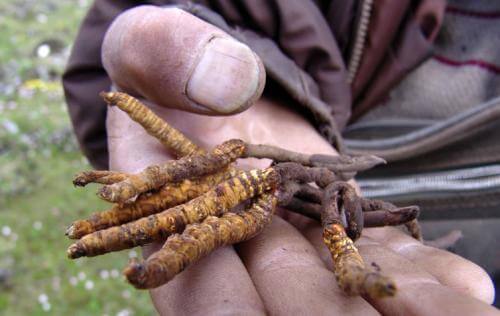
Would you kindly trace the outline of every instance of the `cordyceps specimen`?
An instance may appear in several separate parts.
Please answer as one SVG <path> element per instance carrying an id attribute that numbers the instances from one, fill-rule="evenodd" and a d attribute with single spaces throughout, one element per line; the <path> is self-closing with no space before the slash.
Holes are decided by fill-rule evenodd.
<path id="1" fill-rule="evenodd" d="M 364 262 L 353 242 L 360 236 L 363 227 L 372 227 L 405 224 L 415 238 L 421 238 L 416 219 L 419 210 L 415 206 L 400 208 L 386 202 L 361 198 L 347 181 L 357 173 L 384 161 L 374 156 L 349 156 L 309 155 L 290 151 L 273 146 L 250 144 L 238 139 L 229 140 L 209 151 L 200 148 L 178 131 L 169 125 L 136 99 L 123 93 L 109 92 L 101 95 L 109 105 L 117 106 L 176 155 L 178 159 L 151 166 L 136 174 L 107 171 L 89 171 L 78 174 L 74 180 L 74 185 L 83 186 L 89 183 L 103 184 L 97 194 L 103 199 L 116 204 L 108 210 L 95 213 L 87 219 L 75 221 L 66 232 L 70 239 L 79 239 L 68 248 L 68 256 L 73 259 L 84 256 L 94 256 L 142 245 L 156 241 L 165 240 L 163 247 L 144 261 L 132 260 L 124 271 L 126 278 L 137 288 L 154 288 L 166 283 L 187 267 L 221 246 L 230 245 L 251 239 L 269 225 L 277 205 L 320 221 L 324 229 L 323 238 L 333 258 L 333 269 L 339 285 L 347 294 L 377 297 L 393 296 L 396 291 L 395 283 Z M 261 170 L 239 171 L 231 165 L 238 159 L 250 158 L 270 158 L 273 162 L 270 167 Z"/>

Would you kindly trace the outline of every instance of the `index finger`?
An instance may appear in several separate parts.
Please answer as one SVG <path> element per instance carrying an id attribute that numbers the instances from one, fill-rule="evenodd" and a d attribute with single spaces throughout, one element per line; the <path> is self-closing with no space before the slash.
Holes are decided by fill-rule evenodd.
<path id="1" fill-rule="evenodd" d="M 486 272 L 474 263 L 447 251 L 425 245 L 406 234 L 395 228 L 380 228 L 376 229 L 371 229 L 366 231 L 366 236 L 376 240 L 380 243 L 418 265 L 434 276 L 440 283 L 446 286 L 477 298 L 489 304 L 493 303 L 494 295 L 494 288 L 491 280 Z"/>
<path id="2" fill-rule="evenodd" d="M 363 235 L 357 243 L 358 248 L 365 262 L 369 263 L 374 262 L 382 269 L 383 273 L 394 280 L 398 288 L 396 296 L 388 299 L 368 300 L 381 314 L 396 315 L 497 315 L 497 311 L 487 304 L 473 297 L 441 284 L 437 278 L 419 265 L 395 251 L 385 246 L 387 239 L 382 238 L 383 233 L 375 238 L 365 237 L 371 229 L 366 229 Z M 321 228 L 316 224 L 311 224 L 308 228 L 304 229 L 304 233 L 321 255 L 322 259 L 331 267 L 332 263 L 330 254 L 324 245 L 321 236 Z M 457 279 L 462 276 L 454 274 Z M 461 264 L 468 264 L 465 260 Z M 455 270 L 447 272 L 453 274 Z"/>

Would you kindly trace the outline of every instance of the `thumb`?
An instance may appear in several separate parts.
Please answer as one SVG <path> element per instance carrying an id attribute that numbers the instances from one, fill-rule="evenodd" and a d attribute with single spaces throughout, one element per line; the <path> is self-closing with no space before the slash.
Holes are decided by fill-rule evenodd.
<path id="1" fill-rule="evenodd" d="M 260 97 L 265 83 L 265 70 L 258 56 L 247 46 L 237 41 L 221 30 L 180 9 L 149 6 L 139 6 L 124 12 L 114 21 L 108 30 L 103 43 L 102 56 L 104 67 L 115 84 L 121 89 L 133 94 L 140 95 L 162 106 L 203 114 L 231 114 L 243 111 Z"/>

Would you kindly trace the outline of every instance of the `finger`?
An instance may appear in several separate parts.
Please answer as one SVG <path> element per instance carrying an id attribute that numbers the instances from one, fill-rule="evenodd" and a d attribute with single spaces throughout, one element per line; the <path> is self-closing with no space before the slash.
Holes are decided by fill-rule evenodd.
<path id="1" fill-rule="evenodd" d="M 190 267 L 165 285 L 154 290 L 151 293 L 155 305 L 161 315 L 210 315 L 223 313 L 230 314 L 257 315 L 264 314 L 264 306 L 244 266 L 232 247 L 221 249 Z M 109 108 L 107 125 L 110 154 L 110 165 L 112 169 L 130 172 L 135 172 L 150 164 L 164 161 L 168 158 L 161 145 L 154 139 L 145 133 L 139 125 L 129 119 L 127 115 L 116 108 Z M 156 249 L 147 248 L 144 253 L 148 255 Z"/>
<path id="2" fill-rule="evenodd" d="M 371 301 L 373 305 L 384 314 L 401 315 L 413 314 L 426 315 L 436 314 L 441 315 L 498 315 L 497 311 L 487 304 L 471 296 L 457 291 L 443 285 L 432 275 L 413 262 L 375 241 L 371 242 L 366 237 L 366 242 L 359 244 L 361 254 L 367 262 L 377 262 L 388 276 L 393 278 L 398 286 L 398 293 L 393 302 L 386 300 Z M 447 270 L 454 275 L 456 272 Z M 460 279 L 460 274 L 454 276 Z"/>
<path id="3" fill-rule="evenodd" d="M 265 83 L 265 71 L 259 58 L 249 47 L 237 41 L 219 29 L 182 10 L 175 8 L 163 8 L 155 6 L 139 6 L 124 12 L 111 25 L 104 39 L 102 50 L 103 65 L 111 78 L 120 88 L 130 93 L 141 95 L 159 105 L 202 114 L 230 114 L 243 111 L 260 97 Z"/>
<path id="4" fill-rule="evenodd" d="M 395 297 L 378 300 L 370 300 L 371 304 L 380 312 L 385 315 L 469 315 L 492 315 L 497 314 L 496 310 L 487 304 L 473 297 L 457 291 L 441 284 L 438 279 L 416 264 L 373 239 L 363 236 L 357 243 L 358 248 L 365 262 L 370 263 L 374 262 L 380 267 L 384 274 L 393 279 L 397 286 L 397 293 Z M 331 256 L 321 240 L 321 227 L 312 225 L 304 232 L 306 236 L 320 253 L 322 259 L 328 262 L 328 266 L 332 266 Z"/>
<path id="5" fill-rule="evenodd" d="M 367 230 L 366 235 L 413 262 L 433 275 L 442 284 L 459 291 L 477 298 L 491 304 L 494 299 L 494 287 L 492 281 L 485 271 L 475 264 L 450 252 L 435 248 L 426 246 L 395 228 L 389 228 Z"/>
<path id="6" fill-rule="evenodd" d="M 264 306 L 248 274 L 242 272 L 246 269 L 232 247 L 224 247 L 215 251 L 177 276 L 167 284 L 150 291 L 154 304 L 160 315 L 266 315 Z M 148 255 L 159 249 L 160 245 L 154 249 L 148 248 L 143 251 Z"/>
<path id="7" fill-rule="evenodd" d="M 287 315 L 291 314 L 329 315 L 336 314 L 363 315 L 378 314 L 366 301 L 359 297 L 346 297 L 337 286 L 333 273 L 327 269 L 314 248 L 294 227 L 280 218 L 275 216 L 271 225 L 255 238 L 245 243 L 240 244 L 237 249 L 266 307 L 270 314 Z"/>

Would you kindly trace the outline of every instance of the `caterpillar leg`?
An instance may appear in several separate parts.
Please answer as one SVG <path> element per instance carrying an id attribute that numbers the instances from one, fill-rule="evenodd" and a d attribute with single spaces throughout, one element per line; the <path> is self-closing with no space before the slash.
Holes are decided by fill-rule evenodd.
<path id="1" fill-rule="evenodd" d="M 115 205 L 109 210 L 94 213 L 89 218 L 73 222 L 66 231 L 66 235 L 72 239 L 78 239 L 93 232 L 115 226 L 121 225 L 162 211 L 193 199 L 206 192 L 219 183 L 235 176 L 237 172 L 234 170 L 230 170 L 207 176 L 194 180 L 185 180 L 179 183 L 168 184 L 162 187 L 159 191 L 141 195 L 135 202 L 127 204 Z"/>
<path id="2" fill-rule="evenodd" d="M 89 234 L 83 237 L 68 248 L 68 257 L 75 258 L 86 256 L 94 256 L 114 251 L 130 248 L 166 238 L 172 234 L 180 232 L 184 229 L 186 225 L 199 222 L 208 216 L 219 216 L 244 201 L 261 194 L 275 189 L 278 184 L 278 176 L 272 168 L 261 170 L 254 170 L 247 172 L 242 172 L 237 176 L 219 184 L 204 194 L 184 204 L 169 209 L 160 213 L 151 215 L 123 225 L 112 227 Z"/>
<path id="3" fill-rule="evenodd" d="M 99 95 L 110 105 L 114 105 L 118 107 L 129 115 L 129 117 L 138 123 L 151 135 L 160 141 L 165 147 L 174 152 L 177 157 L 181 157 L 204 152 L 204 150 L 200 148 L 179 131 L 171 126 L 158 116 L 145 105 L 137 99 L 125 93 L 117 92 L 103 92 Z"/>
<path id="4" fill-rule="evenodd" d="M 149 166 L 140 173 L 127 175 L 125 180 L 109 185 L 105 185 L 98 191 L 98 195 L 106 201 L 122 203 L 132 199 L 142 193 L 157 189 L 168 183 L 172 183 L 179 182 L 186 179 L 195 179 L 208 174 L 213 174 L 224 169 L 241 156 L 245 149 L 245 144 L 240 140 L 233 139 L 225 142 L 218 146 L 212 152 L 192 156 L 188 156 L 159 165 Z"/>
<path id="5" fill-rule="evenodd" d="M 125 277 L 137 288 L 145 289 L 157 287 L 166 283 L 192 263 L 196 262 L 219 247 L 246 241 L 262 231 L 265 226 L 270 223 L 276 204 L 276 199 L 272 192 L 263 194 L 252 204 L 248 210 L 239 214 L 227 213 L 220 217 L 209 216 L 201 223 L 188 225 L 182 234 L 177 234 L 168 238 L 162 249 L 152 255 L 144 262 L 132 261 L 124 271 Z"/>

